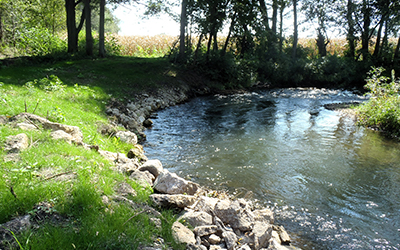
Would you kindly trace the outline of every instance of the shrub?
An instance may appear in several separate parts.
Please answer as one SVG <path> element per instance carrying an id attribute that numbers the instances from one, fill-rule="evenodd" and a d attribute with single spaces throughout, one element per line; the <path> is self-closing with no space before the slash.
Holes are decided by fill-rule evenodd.
<path id="1" fill-rule="evenodd" d="M 19 43 L 17 43 L 17 48 L 21 54 L 33 56 L 42 56 L 50 54 L 53 54 L 61 52 L 65 52 L 67 48 L 66 42 L 57 36 L 51 33 L 49 30 L 41 28 L 31 28 L 19 33 Z"/>
<path id="2" fill-rule="evenodd" d="M 395 74 L 393 70 L 390 78 L 382 75 L 384 68 L 373 68 L 369 73 L 369 77 L 366 79 L 367 83 L 365 86 L 370 92 L 371 97 L 369 101 L 358 107 L 359 124 L 365 126 L 373 128 L 387 133 L 395 137 L 400 136 L 400 98 L 399 94 L 400 86 L 400 80 L 395 78 Z"/>

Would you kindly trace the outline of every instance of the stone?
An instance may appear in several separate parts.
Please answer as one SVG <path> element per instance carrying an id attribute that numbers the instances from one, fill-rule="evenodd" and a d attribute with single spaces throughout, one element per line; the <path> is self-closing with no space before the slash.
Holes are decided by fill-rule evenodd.
<path id="1" fill-rule="evenodd" d="M 148 160 L 142 165 L 137 169 L 140 171 L 146 171 L 146 170 L 153 174 L 155 177 L 156 179 L 163 170 L 163 167 L 161 161 L 157 160 Z"/>
<path id="2" fill-rule="evenodd" d="M 195 202 L 195 198 L 194 196 L 184 195 L 178 194 L 178 195 L 158 194 L 153 194 L 149 196 L 151 197 L 150 198 L 157 206 L 166 207 L 174 207 L 183 208 L 187 207 L 191 205 Z"/>
<path id="3" fill-rule="evenodd" d="M 210 246 L 209 250 L 223 250 L 227 248 L 224 248 L 219 245 L 210 245 Z"/>
<path id="4" fill-rule="evenodd" d="M 69 134 L 65 132 L 62 130 L 57 130 L 52 132 L 51 131 L 50 136 L 53 138 L 51 139 L 58 140 L 63 140 L 70 144 L 71 144 L 71 143 L 73 139 L 73 137 Z"/>
<path id="5" fill-rule="evenodd" d="M 4 124 L 8 123 L 8 119 L 7 116 L 0 115 L 0 125 L 4 125 Z"/>
<path id="6" fill-rule="evenodd" d="M 83 135 L 79 127 L 75 126 L 71 126 L 58 123 L 48 122 L 43 124 L 43 128 L 46 129 L 50 129 L 54 131 L 61 130 L 71 135 L 72 137 L 71 141 L 78 144 L 83 142 Z"/>
<path id="7" fill-rule="evenodd" d="M 197 237 L 198 236 L 201 237 L 211 235 L 217 233 L 218 229 L 218 227 L 214 225 L 208 225 L 204 226 L 199 226 L 195 227 L 193 231 Z M 217 243 L 212 243 L 215 244 Z"/>
<path id="8" fill-rule="evenodd" d="M 154 189 L 161 193 L 168 194 L 184 194 L 193 195 L 199 190 L 200 186 L 196 183 L 189 181 L 186 180 L 178 176 L 174 173 L 170 173 L 168 170 L 164 170 L 156 179 L 154 183 Z"/>
<path id="9" fill-rule="evenodd" d="M 283 226 L 280 226 L 274 225 L 273 229 L 279 234 L 279 237 L 282 245 L 289 245 L 291 241 L 290 237 Z"/>
<path id="10" fill-rule="evenodd" d="M 29 123 L 25 123 L 24 122 L 16 124 L 17 127 L 23 130 L 34 130 L 39 129 L 34 125 Z"/>
<path id="11" fill-rule="evenodd" d="M 29 139 L 27 135 L 23 133 L 13 136 L 8 136 L 6 139 L 6 143 L 4 149 L 6 152 L 11 153 L 17 153 L 29 147 Z"/>
<path id="12" fill-rule="evenodd" d="M 245 244 L 243 245 L 242 245 L 238 248 L 236 249 L 239 250 L 252 250 L 249 245 Z"/>
<path id="13" fill-rule="evenodd" d="M 220 199 L 204 196 L 200 196 L 197 201 L 191 208 L 192 209 L 196 211 L 203 211 L 208 213 L 211 214 L 213 213 L 215 206 L 219 200 Z"/>
<path id="14" fill-rule="evenodd" d="M 14 219 L 3 224 L 0 224 L 0 245 L 1 247 L 3 241 L 9 241 L 13 239 L 13 235 L 10 232 L 10 231 L 17 235 L 23 231 L 28 230 L 31 226 L 31 216 L 29 215 L 23 215 L 25 216 L 20 216 Z"/>
<path id="15" fill-rule="evenodd" d="M 132 159 L 136 158 L 140 160 L 147 161 L 147 157 L 144 154 L 143 146 L 136 144 L 134 148 L 130 149 L 128 153 L 127 152 L 127 157 L 131 159 Z"/>
<path id="16" fill-rule="evenodd" d="M 222 233 L 222 236 L 225 242 L 226 246 L 228 250 L 232 250 L 236 247 L 238 239 L 235 233 L 228 231 Z"/>
<path id="17" fill-rule="evenodd" d="M 153 121 L 149 118 L 147 119 L 143 122 L 143 126 L 148 128 L 152 126 L 153 125 Z"/>
<path id="18" fill-rule="evenodd" d="M 130 162 L 122 163 L 117 163 L 116 167 L 115 165 L 115 170 L 121 173 L 124 173 L 130 175 L 135 171 L 139 168 L 138 167 L 139 163 L 136 161 L 128 161 Z"/>
<path id="19" fill-rule="evenodd" d="M 219 217 L 225 224 L 229 224 L 232 228 L 241 230 L 242 231 L 247 231 L 252 229 L 254 222 L 254 216 L 250 208 L 244 200 L 237 200 L 233 201 L 227 200 L 220 200 L 215 207 L 215 215 Z"/>
<path id="20" fill-rule="evenodd" d="M 118 131 L 115 135 L 115 137 L 119 138 L 122 141 L 130 144 L 135 145 L 139 142 L 138 141 L 136 134 L 130 131 Z"/>
<path id="21" fill-rule="evenodd" d="M 175 221 L 172 226 L 172 234 L 174 238 L 177 242 L 189 244 L 196 244 L 196 241 L 194 233 L 188 228 L 181 223 L 177 221 Z"/>
<path id="22" fill-rule="evenodd" d="M 154 177 L 150 172 L 146 171 L 133 171 L 129 178 L 130 178 L 134 180 L 140 185 L 145 187 L 147 186 L 151 186 L 153 185 Z"/>
<path id="23" fill-rule="evenodd" d="M 208 242 L 213 245 L 215 245 L 220 244 L 221 240 L 221 238 L 215 234 L 211 234 L 208 239 Z"/>
<path id="24" fill-rule="evenodd" d="M 214 224 L 213 223 L 213 219 L 211 215 L 205 212 L 198 212 L 191 210 L 186 210 L 183 215 L 180 216 L 178 220 L 184 220 L 188 222 L 192 227 L 205 226 Z"/>
<path id="25" fill-rule="evenodd" d="M 259 210 L 255 210 L 253 211 L 254 219 L 257 221 L 265 222 L 271 224 L 275 223 L 274 222 L 274 217 L 273 213 L 270 209 L 264 208 L 266 209 Z"/>
<path id="26" fill-rule="evenodd" d="M 117 187 L 115 188 L 117 193 L 121 194 L 123 196 L 131 195 L 133 196 L 137 196 L 137 194 L 135 190 L 129 184 L 125 182 L 121 182 L 123 183 L 119 183 Z"/>
<path id="27" fill-rule="evenodd" d="M 256 221 L 254 224 L 253 230 L 252 231 L 254 235 L 254 248 L 257 249 L 263 248 L 268 246 L 268 243 L 271 238 L 272 234 L 272 226 L 269 224 L 264 223 L 262 222 Z"/>

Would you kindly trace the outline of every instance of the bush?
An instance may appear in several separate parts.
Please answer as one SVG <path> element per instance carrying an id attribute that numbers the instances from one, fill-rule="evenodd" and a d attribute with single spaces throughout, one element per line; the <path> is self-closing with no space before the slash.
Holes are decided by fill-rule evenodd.
<path id="1" fill-rule="evenodd" d="M 50 54 L 61 53 L 65 52 L 67 48 L 66 42 L 50 32 L 50 31 L 46 29 L 34 28 L 30 28 L 19 34 L 19 41 L 16 46 L 20 53 L 20 54 L 32 56 L 42 56 Z"/>
<path id="2" fill-rule="evenodd" d="M 391 77 L 383 76 L 384 68 L 373 68 L 369 73 L 370 76 L 366 79 L 367 83 L 365 86 L 370 92 L 371 97 L 369 101 L 358 107 L 359 124 L 365 126 L 373 128 L 387 133 L 395 137 L 400 136 L 400 98 L 399 94 L 400 86 L 400 80 L 395 78 L 394 69 L 392 72 Z"/>

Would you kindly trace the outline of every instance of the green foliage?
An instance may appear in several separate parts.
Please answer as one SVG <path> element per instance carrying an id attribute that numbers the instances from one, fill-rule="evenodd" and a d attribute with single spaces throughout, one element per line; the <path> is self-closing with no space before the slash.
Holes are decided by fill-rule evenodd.
<path id="1" fill-rule="evenodd" d="M 366 79 L 367 83 L 365 86 L 370 92 L 371 97 L 369 101 L 358 107 L 359 124 L 365 126 L 380 130 L 392 136 L 396 137 L 400 136 L 400 98 L 399 94 L 400 84 L 400 80 L 395 78 L 395 74 L 393 70 L 391 73 L 391 77 L 383 76 L 382 74 L 384 70 L 383 68 L 373 68 L 369 73 L 369 77 Z"/>

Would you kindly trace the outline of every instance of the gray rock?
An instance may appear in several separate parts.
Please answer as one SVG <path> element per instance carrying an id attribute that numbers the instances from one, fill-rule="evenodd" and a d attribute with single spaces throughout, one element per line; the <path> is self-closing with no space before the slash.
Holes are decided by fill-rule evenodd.
<path id="1" fill-rule="evenodd" d="M 128 131 L 118 131 L 115 136 L 116 137 L 120 139 L 121 141 L 134 145 L 138 143 L 138 140 L 136 134 L 132 132 Z"/>
<path id="2" fill-rule="evenodd" d="M 200 196 L 197 201 L 191 208 L 192 209 L 196 211 L 203 211 L 208 213 L 211 214 L 213 213 L 215 206 L 219 200 L 220 199 L 204 196 Z"/>
<path id="3" fill-rule="evenodd" d="M 194 233 L 188 228 L 181 223 L 177 221 L 175 221 L 172 226 L 172 234 L 174 238 L 177 242 L 189 244 L 196 244 L 196 241 Z"/>
<path id="4" fill-rule="evenodd" d="M 8 123 L 8 119 L 7 116 L 0 115 L 0 125 L 4 125 L 4 124 Z"/>
<path id="5" fill-rule="evenodd" d="M 289 245 L 291 241 L 290 237 L 286 231 L 283 226 L 280 226 L 274 225 L 273 229 L 279 234 L 279 239 L 280 237 L 281 244 L 288 245 Z"/>
<path id="6" fill-rule="evenodd" d="M 0 224 L 0 246 L 3 241 L 8 241 L 12 239 L 13 239 L 13 235 L 9 232 L 11 231 L 16 235 L 30 228 L 31 226 L 31 221 L 30 223 L 31 216 L 29 215 L 25 215 L 16 218 L 10 221 L 3 224 Z"/>
<path id="7" fill-rule="evenodd" d="M 51 131 L 50 136 L 53 138 L 51 139 L 58 140 L 63 140 L 70 144 L 71 144 L 71 143 L 73 139 L 73 137 L 69 134 L 65 132 L 62 130 L 57 130 L 52 132 Z"/>
<path id="8" fill-rule="evenodd" d="M 242 245 L 238 248 L 236 249 L 239 250 L 252 250 L 249 245 L 245 244 L 243 245 Z"/>
<path id="9" fill-rule="evenodd" d="M 191 210 L 187 210 L 184 214 L 180 216 L 178 220 L 183 220 L 187 221 L 190 225 L 194 227 L 212 225 L 213 223 L 213 219 L 211 215 L 205 212 L 198 212 Z"/>
<path id="10" fill-rule="evenodd" d="M 8 136 L 6 139 L 6 143 L 4 149 L 6 152 L 11 153 L 17 153 L 29 147 L 29 139 L 27 135 L 23 133 L 13 136 Z"/>
<path id="11" fill-rule="evenodd" d="M 163 170 L 163 167 L 161 161 L 157 160 L 148 160 L 141 166 L 140 166 L 138 170 L 140 171 L 144 171 L 146 170 L 153 174 L 156 177 L 156 179 Z"/>
<path id="12" fill-rule="evenodd" d="M 270 209 L 264 208 L 266 209 L 259 210 L 255 210 L 253 211 L 254 217 L 255 220 L 258 221 L 265 222 L 271 224 L 275 223 L 274 222 L 274 217 L 273 213 Z"/>
<path id="13" fill-rule="evenodd" d="M 262 222 L 256 221 L 254 224 L 253 230 L 252 231 L 254 234 L 254 248 L 257 249 L 263 248 L 268 246 L 268 243 L 271 238 L 272 232 L 272 227 L 270 224 L 266 224 Z"/>
<path id="14" fill-rule="evenodd" d="M 232 250 L 236 247 L 238 239 L 235 233 L 228 231 L 222 233 L 222 236 L 225 242 L 226 246 L 228 250 Z"/>
<path id="15" fill-rule="evenodd" d="M 135 190 L 127 183 L 125 182 L 121 182 L 123 183 L 119 183 L 117 187 L 115 188 L 117 193 L 121 194 L 123 196 L 131 195 L 133 196 L 137 196 L 137 194 Z"/>
<path id="16" fill-rule="evenodd" d="M 16 124 L 17 127 L 23 130 L 34 130 L 39 129 L 34 125 L 29 123 L 25 123 L 24 122 Z"/>
<path id="17" fill-rule="evenodd" d="M 183 208 L 187 207 L 191 205 L 195 202 L 195 198 L 194 196 L 184 195 L 178 194 L 178 195 L 158 194 L 153 194 L 149 196 L 151 199 L 156 205 L 164 207 L 174 207 Z"/>
<path id="18" fill-rule="evenodd" d="M 220 244 L 221 240 L 221 238 L 215 234 L 211 234 L 208 239 L 208 242 L 213 245 Z"/>
<path id="19" fill-rule="evenodd" d="M 189 181 L 186 180 L 178 176 L 174 173 L 170 173 L 169 171 L 165 170 L 156 178 L 156 179 L 154 183 L 154 189 L 161 193 L 170 194 L 184 194 L 193 195 L 199 190 L 200 186 L 196 183 Z"/>
<path id="20" fill-rule="evenodd" d="M 154 177 L 150 172 L 146 171 L 133 171 L 129 178 L 133 179 L 133 180 L 137 181 L 137 183 L 144 187 L 148 186 L 152 186 L 153 185 Z"/>
<path id="21" fill-rule="evenodd" d="M 153 121 L 152 120 L 148 118 L 149 119 L 147 119 L 143 122 L 143 126 L 148 128 L 152 126 L 153 125 Z"/>
<path id="22" fill-rule="evenodd" d="M 233 201 L 227 200 L 220 200 L 215 207 L 215 213 L 225 224 L 229 224 L 232 228 L 241 230 L 242 231 L 247 231 L 252 229 L 254 222 L 254 216 L 250 208 L 244 200 L 237 200 Z"/>
<path id="23" fill-rule="evenodd" d="M 130 149 L 131 150 L 127 153 L 127 157 L 131 159 L 133 159 L 137 158 L 139 160 L 143 161 L 147 161 L 147 157 L 144 154 L 143 146 L 136 144 L 134 148 Z"/>
<path id="24" fill-rule="evenodd" d="M 193 231 L 197 237 L 198 236 L 201 237 L 214 234 L 217 233 L 218 229 L 218 227 L 214 225 L 208 225 L 204 226 L 199 226 L 195 227 Z M 211 243 L 214 244 L 218 244 L 216 243 Z"/>

